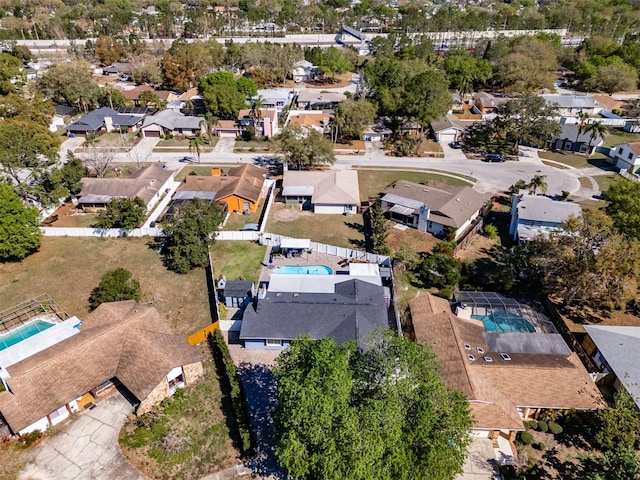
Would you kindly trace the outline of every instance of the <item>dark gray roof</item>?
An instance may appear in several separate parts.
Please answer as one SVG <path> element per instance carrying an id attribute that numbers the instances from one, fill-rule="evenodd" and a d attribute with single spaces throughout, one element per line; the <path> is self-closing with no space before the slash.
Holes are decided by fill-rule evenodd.
<path id="1" fill-rule="evenodd" d="M 338 344 L 355 339 L 361 347 L 365 344 L 373 331 L 377 328 L 388 328 L 389 324 L 383 287 L 354 279 L 336 284 L 334 293 L 268 292 L 266 297 L 260 300 L 252 307 L 248 307 L 244 312 L 240 336 L 241 340 L 262 339 L 277 339 L 290 340 L 306 333 L 315 339 L 332 337 Z"/>
<path id="2" fill-rule="evenodd" d="M 234 281 L 227 281 L 225 285 L 224 291 L 225 297 L 243 297 L 250 296 L 253 289 L 253 282 L 249 281 L 236 280 Z"/>
<path id="3" fill-rule="evenodd" d="M 102 107 L 83 116 L 78 120 L 65 127 L 66 130 L 71 131 L 93 132 L 99 130 L 105 125 L 104 121 L 105 117 L 111 117 L 114 126 L 121 126 L 130 127 L 135 125 L 142 120 L 142 116 L 122 114 L 108 107 Z"/>

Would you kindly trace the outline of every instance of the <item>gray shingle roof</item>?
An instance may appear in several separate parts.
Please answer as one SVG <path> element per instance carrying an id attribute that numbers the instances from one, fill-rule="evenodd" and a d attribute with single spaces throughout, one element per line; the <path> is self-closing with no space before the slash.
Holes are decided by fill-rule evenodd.
<path id="1" fill-rule="evenodd" d="M 560 136 L 557 138 L 562 139 L 566 139 L 572 142 L 576 142 L 576 136 L 577 134 L 577 143 L 583 143 L 588 144 L 591 142 L 592 146 L 597 146 L 601 144 L 604 140 L 598 135 L 592 141 L 591 136 L 591 132 L 586 132 L 578 134 L 578 125 L 562 124 L 562 128 Z"/>
<path id="2" fill-rule="evenodd" d="M 556 105 L 562 108 L 581 108 L 592 109 L 597 107 L 597 105 L 591 96 L 585 95 L 556 94 L 541 95 L 549 105 Z"/>
<path id="3" fill-rule="evenodd" d="M 338 344 L 355 339 L 359 345 L 364 345 L 375 328 L 388 328 L 389 324 L 383 287 L 355 279 L 351 279 L 337 284 L 334 293 L 321 293 L 269 292 L 265 298 L 257 301 L 256 305 L 248 307 L 244 312 L 240 336 L 241 340 L 262 339 L 272 338 L 277 339 L 290 340 L 306 333 L 315 339 L 327 337 L 334 338 Z"/>
<path id="4" fill-rule="evenodd" d="M 192 116 L 186 116 L 173 110 L 163 110 L 152 116 L 146 116 L 142 128 L 144 128 L 149 125 L 156 124 L 161 126 L 170 130 L 181 129 L 194 129 L 196 130 L 201 128 L 202 117 Z"/>

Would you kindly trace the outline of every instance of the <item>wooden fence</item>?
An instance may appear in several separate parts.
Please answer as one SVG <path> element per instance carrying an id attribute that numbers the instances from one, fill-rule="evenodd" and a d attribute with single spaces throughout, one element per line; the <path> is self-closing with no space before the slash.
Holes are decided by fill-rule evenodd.
<path id="1" fill-rule="evenodd" d="M 219 328 L 219 322 L 217 321 L 199 331 L 187 337 L 186 340 L 190 345 L 196 345 L 205 341 L 209 334 L 213 334 L 214 331 Z"/>

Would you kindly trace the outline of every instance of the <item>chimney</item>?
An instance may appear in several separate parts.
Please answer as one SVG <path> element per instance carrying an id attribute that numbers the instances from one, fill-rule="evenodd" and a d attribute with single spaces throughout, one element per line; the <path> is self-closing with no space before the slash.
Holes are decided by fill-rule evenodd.
<path id="1" fill-rule="evenodd" d="M 111 116 L 106 116 L 104 118 L 104 122 L 107 133 L 108 132 L 114 131 L 113 120 Z"/>

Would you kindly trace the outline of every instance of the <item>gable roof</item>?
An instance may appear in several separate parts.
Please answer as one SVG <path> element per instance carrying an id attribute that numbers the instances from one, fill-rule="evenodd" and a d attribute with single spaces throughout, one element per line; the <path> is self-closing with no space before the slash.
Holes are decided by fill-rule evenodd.
<path id="1" fill-rule="evenodd" d="M 458 120 L 456 116 L 452 114 L 447 114 L 446 116 L 442 116 L 438 118 L 431 122 L 431 126 L 434 132 L 438 132 L 452 128 L 461 131 L 465 130 L 466 127 L 461 124 Z"/>
<path id="2" fill-rule="evenodd" d="M 546 196 L 522 194 L 517 204 L 516 208 L 519 221 L 532 221 L 561 224 L 571 216 L 581 216 L 582 210 L 579 204 L 571 202 L 554 200 Z"/>
<path id="3" fill-rule="evenodd" d="M 259 201 L 263 187 L 266 170 L 246 163 L 237 167 L 231 168 L 226 176 L 186 176 L 182 184 L 178 187 L 178 191 L 195 192 L 215 192 L 215 200 L 221 200 L 233 195 L 240 197 L 255 203 Z"/>
<path id="4" fill-rule="evenodd" d="M 102 304 L 86 318 L 77 334 L 6 369 L 11 376 L 5 379 L 10 391 L 0 392 L 0 411 L 13 431 L 17 432 L 76 398 L 114 377 L 123 383 L 139 400 L 144 400 L 172 368 L 202 361 L 202 356 L 199 351 L 174 334 L 165 318 L 152 306 L 140 304 L 132 300 Z"/>
<path id="5" fill-rule="evenodd" d="M 150 166 L 137 170 L 128 178 L 90 178 L 86 177 L 81 179 L 83 187 L 79 195 L 79 203 L 109 202 L 113 198 L 131 198 L 140 197 L 147 204 L 166 183 L 172 177 L 174 172 L 157 165 L 150 165 Z"/>
<path id="6" fill-rule="evenodd" d="M 443 225 L 458 228 L 468 221 L 474 213 L 480 209 L 487 199 L 486 195 L 477 192 L 471 188 L 466 186 L 438 188 L 400 180 L 391 187 L 385 190 L 382 199 L 384 201 L 416 210 L 423 205 L 430 209 L 429 219 L 437 222 Z"/>
<path id="7" fill-rule="evenodd" d="M 301 191 L 303 195 L 311 195 L 311 203 L 318 204 L 343 205 L 345 204 L 354 205 L 360 205 L 360 200 L 359 187 L 357 171 L 351 170 L 307 171 L 288 170 L 284 173 L 283 184 L 283 195 L 298 195 Z"/>
<path id="8" fill-rule="evenodd" d="M 592 109 L 597 107 L 597 105 L 592 97 L 585 95 L 561 94 L 546 94 L 541 97 L 550 105 L 555 105 L 561 108 L 579 108 Z"/>
<path id="9" fill-rule="evenodd" d="M 203 119 L 202 117 L 188 116 L 174 110 L 167 109 L 159 112 L 154 115 L 145 117 L 145 119 L 142 128 L 155 124 L 160 126 L 169 130 L 184 129 L 200 130 L 202 128 L 201 123 Z"/>
<path id="10" fill-rule="evenodd" d="M 587 131 L 579 133 L 579 129 L 578 125 L 570 124 L 562 124 L 561 133 L 557 138 L 570 140 L 572 142 L 576 142 L 576 134 L 577 136 L 577 142 L 587 144 L 591 143 L 592 146 L 599 146 L 603 141 L 602 137 L 599 135 L 592 139 L 591 136 L 591 132 Z"/>
<path id="11" fill-rule="evenodd" d="M 108 116 L 115 117 L 120 114 L 116 111 L 107 107 L 102 107 L 84 115 L 76 121 L 64 127 L 65 130 L 74 131 L 81 131 L 92 132 L 101 129 L 104 125 L 104 118 Z"/>
<path id="12" fill-rule="evenodd" d="M 517 342 L 513 352 L 509 347 L 509 333 L 503 333 L 505 341 L 501 346 L 507 350 L 493 352 L 485 338 L 486 332 L 482 321 L 461 319 L 453 314 L 448 301 L 425 293 L 413 299 L 410 304 L 410 308 L 416 341 L 430 345 L 441 363 L 442 378 L 445 384 L 462 392 L 468 398 L 475 417 L 477 428 L 521 430 L 525 428 L 517 412 L 518 407 L 567 409 L 589 409 L 602 408 L 605 404 L 599 391 L 580 362 L 575 353 L 522 353 L 521 341 Z M 538 379 L 544 383 L 544 388 L 532 388 L 531 383 L 523 379 Z M 509 360 L 502 359 L 501 353 L 509 354 Z M 490 357 L 492 362 L 485 361 L 483 357 Z M 467 355 L 475 356 L 472 361 Z"/>
<path id="13" fill-rule="evenodd" d="M 604 359 L 606 363 L 631 396 L 636 404 L 640 407 L 640 327 L 628 326 L 605 326 L 585 325 L 585 329 Z"/>
<path id="14" fill-rule="evenodd" d="M 146 91 L 150 91 L 157 95 L 160 100 L 164 101 L 168 101 L 173 94 L 173 92 L 166 90 L 157 90 L 152 87 L 148 85 L 140 85 L 132 89 L 122 90 L 124 97 L 128 100 L 137 100 L 140 96 L 140 94 Z"/>
<path id="15" fill-rule="evenodd" d="M 640 142 L 629 142 L 628 145 L 631 150 L 636 156 L 640 155 Z"/>
<path id="16" fill-rule="evenodd" d="M 354 340 L 363 346 L 376 328 L 389 328 L 389 322 L 383 287 L 356 279 L 347 279 L 336 284 L 332 293 L 280 292 L 267 292 L 266 296 L 245 309 L 240 335 L 241 340 L 261 340 L 271 338 L 276 339 L 291 340 L 303 334 L 307 334 L 316 339 L 331 337 L 338 343 Z"/>

